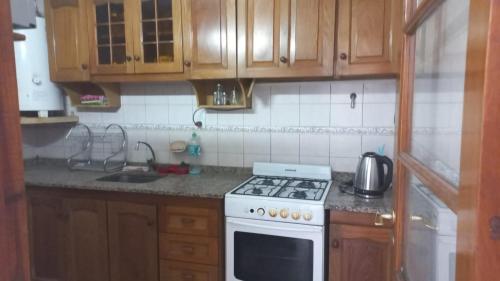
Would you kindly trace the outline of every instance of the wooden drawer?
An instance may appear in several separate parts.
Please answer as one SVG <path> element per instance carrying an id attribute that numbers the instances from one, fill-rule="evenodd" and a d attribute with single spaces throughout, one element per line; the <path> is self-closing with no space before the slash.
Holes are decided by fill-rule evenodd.
<path id="1" fill-rule="evenodd" d="M 160 234 L 160 259 L 168 259 L 187 262 L 192 262 L 213 265 L 219 265 L 219 244 L 217 238 L 193 236 L 168 234 Z"/>
<path id="2" fill-rule="evenodd" d="M 160 212 L 160 232 L 197 235 L 210 236 L 217 237 L 219 234 L 219 214 L 216 209 L 204 208 L 197 208 L 174 206 L 162 206 Z"/>
<path id="3" fill-rule="evenodd" d="M 160 262 L 160 281 L 218 281 L 218 268 L 213 266 L 204 265 L 198 264 L 194 264 L 170 261 L 162 260 Z"/>

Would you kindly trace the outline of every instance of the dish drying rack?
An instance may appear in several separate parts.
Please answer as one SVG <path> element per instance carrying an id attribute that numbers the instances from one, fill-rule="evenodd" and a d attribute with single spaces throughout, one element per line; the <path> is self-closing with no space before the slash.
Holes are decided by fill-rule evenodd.
<path id="1" fill-rule="evenodd" d="M 67 158 L 67 165 L 70 170 L 85 170 L 94 171 L 115 172 L 121 170 L 126 166 L 127 160 L 127 150 L 128 140 L 126 132 L 123 127 L 117 124 L 110 124 L 102 131 L 92 131 L 87 125 L 79 123 L 71 129 L 66 136 L 66 145 L 73 151 L 77 151 Z"/>

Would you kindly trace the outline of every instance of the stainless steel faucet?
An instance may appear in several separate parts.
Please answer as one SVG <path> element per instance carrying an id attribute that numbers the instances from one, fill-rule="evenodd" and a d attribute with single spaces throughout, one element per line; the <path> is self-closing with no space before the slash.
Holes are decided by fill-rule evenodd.
<path id="1" fill-rule="evenodd" d="M 149 171 L 155 171 L 156 159 L 155 153 L 151 145 L 146 142 L 140 141 L 138 141 L 135 147 L 135 150 L 139 150 L 140 145 L 142 144 L 147 147 L 150 151 L 152 155 L 152 159 L 147 159 L 147 163 L 148 165 Z"/>

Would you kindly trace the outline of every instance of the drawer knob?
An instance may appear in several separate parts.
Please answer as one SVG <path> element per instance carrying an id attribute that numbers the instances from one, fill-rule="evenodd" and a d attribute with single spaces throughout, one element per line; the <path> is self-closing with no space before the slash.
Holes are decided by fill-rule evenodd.
<path id="1" fill-rule="evenodd" d="M 126 58 L 127 62 L 128 62 L 132 61 L 132 57 L 127 55 Z"/>
<path id="2" fill-rule="evenodd" d="M 187 60 L 186 61 L 185 59 L 184 64 L 186 67 L 190 67 L 191 65 L 191 61 Z"/>
<path id="3" fill-rule="evenodd" d="M 194 252 L 194 248 L 190 246 L 183 246 L 182 248 L 183 252 L 187 253 L 188 254 L 193 254 Z"/>
<path id="4" fill-rule="evenodd" d="M 346 60 L 347 58 L 347 54 L 345 53 L 341 53 L 339 57 L 340 57 L 341 60 Z"/>
<path id="5" fill-rule="evenodd" d="M 280 62 L 285 63 L 289 60 L 284 56 L 281 56 L 280 58 Z"/>
<path id="6" fill-rule="evenodd" d="M 194 275 L 190 273 L 183 273 L 182 276 L 183 280 L 189 281 L 190 280 L 194 280 Z"/>
<path id="7" fill-rule="evenodd" d="M 191 218 L 182 218 L 181 221 L 184 225 L 190 225 L 194 224 L 195 220 Z"/>
<path id="8" fill-rule="evenodd" d="M 83 70 L 87 70 L 88 69 L 88 65 L 86 64 L 81 64 L 82 71 Z"/>
<path id="9" fill-rule="evenodd" d="M 332 248 L 335 248 L 336 249 L 340 247 L 340 243 L 338 239 L 334 239 L 333 241 L 332 239 Z"/>

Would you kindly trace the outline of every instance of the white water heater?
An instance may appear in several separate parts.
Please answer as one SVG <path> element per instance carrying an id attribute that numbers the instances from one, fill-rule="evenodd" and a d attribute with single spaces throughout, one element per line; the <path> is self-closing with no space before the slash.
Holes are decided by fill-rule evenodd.
<path id="1" fill-rule="evenodd" d="M 18 41 L 14 43 L 17 81 L 18 91 L 19 97 L 20 111 L 37 111 L 40 117 L 47 117 L 49 111 L 57 111 L 64 110 L 64 101 L 61 89 L 55 84 L 51 82 L 50 77 L 48 55 L 48 51 L 44 18 L 36 17 L 36 28 L 30 29 L 17 29 L 16 32 L 26 36 L 26 41 Z"/>

